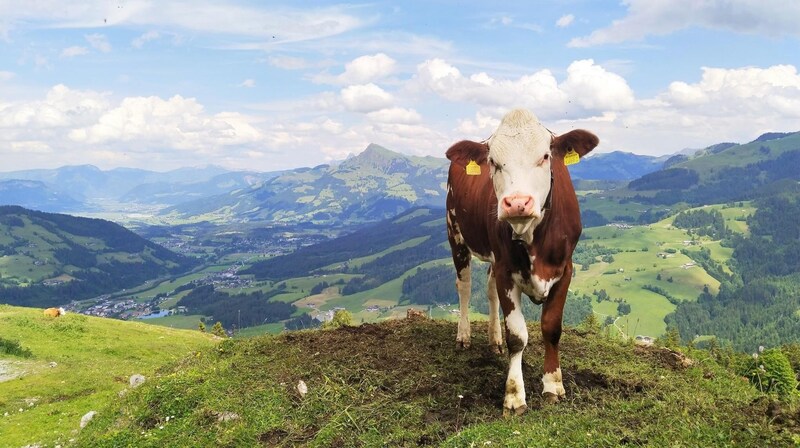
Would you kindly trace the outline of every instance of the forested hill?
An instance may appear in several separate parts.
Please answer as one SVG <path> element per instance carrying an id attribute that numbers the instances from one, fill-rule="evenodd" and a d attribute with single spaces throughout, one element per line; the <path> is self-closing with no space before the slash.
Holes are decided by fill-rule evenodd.
<path id="1" fill-rule="evenodd" d="M 630 182 L 629 187 L 636 195 L 634 200 L 649 204 L 672 204 L 683 202 L 696 206 L 701 205 L 755 199 L 764 195 L 771 185 L 784 180 L 800 181 L 800 132 L 788 134 L 776 134 L 769 138 L 760 138 L 744 145 L 716 145 L 700 152 L 693 158 L 675 164 L 671 164 L 665 169 L 648 174 Z"/>
<path id="2" fill-rule="evenodd" d="M 30 306 L 52 306 L 132 287 L 152 278 L 185 271 L 195 265 L 195 260 L 172 252 L 139 236 L 123 227 L 109 221 L 33 211 L 16 206 L 0 206 L 0 303 Z"/>
<path id="3" fill-rule="evenodd" d="M 750 236 L 733 235 L 724 242 L 733 249 L 732 274 L 721 276 L 721 287 L 717 296 L 704 292 L 696 302 L 682 302 L 668 319 L 669 325 L 678 329 L 684 341 L 692 341 L 696 336 L 713 335 L 719 340 L 730 343 L 738 350 L 754 351 L 760 346 L 772 347 L 800 340 L 800 214 L 800 187 L 797 182 L 784 182 L 769 195 L 756 201 L 757 211 L 747 220 Z"/>

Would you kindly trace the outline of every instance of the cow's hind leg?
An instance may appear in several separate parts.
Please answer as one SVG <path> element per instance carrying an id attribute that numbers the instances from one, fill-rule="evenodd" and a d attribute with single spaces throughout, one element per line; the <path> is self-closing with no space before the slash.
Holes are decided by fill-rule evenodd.
<path id="1" fill-rule="evenodd" d="M 527 410 L 526 397 L 522 371 L 522 362 L 523 352 L 528 342 L 528 333 L 521 307 L 521 291 L 517 286 L 498 278 L 499 290 L 505 293 L 498 297 L 503 310 L 506 330 L 506 341 L 509 353 L 509 370 L 506 385 L 504 404 L 504 415 L 521 415 Z"/>
<path id="2" fill-rule="evenodd" d="M 487 294 L 489 305 L 489 320 L 488 327 L 490 346 L 493 351 L 499 354 L 503 352 L 502 343 L 503 343 L 499 317 L 499 302 L 495 276 L 491 266 L 488 269 Z"/>

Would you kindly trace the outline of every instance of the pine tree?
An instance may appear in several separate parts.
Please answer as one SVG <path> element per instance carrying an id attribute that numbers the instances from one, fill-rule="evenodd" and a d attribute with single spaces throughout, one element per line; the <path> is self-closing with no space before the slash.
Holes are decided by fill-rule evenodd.
<path id="1" fill-rule="evenodd" d="M 206 331 L 206 327 L 204 323 L 203 322 L 199 322 L 198 327 L 199 331 L 205 333 Z"/>
<path id="2" fill-rule="evenodd" d="M 217 321 L 212 328 L 211 333 L 219 337 L 227 337 L 227 335 L 220 321 Z"/>

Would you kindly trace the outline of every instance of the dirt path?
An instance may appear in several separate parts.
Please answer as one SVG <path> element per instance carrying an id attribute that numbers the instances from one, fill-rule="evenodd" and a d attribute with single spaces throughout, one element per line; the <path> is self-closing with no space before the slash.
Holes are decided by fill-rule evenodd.
<path id="1" fill-rule="evenodd" d="M 0 382 L 7 381 L 16 378 L 20 376 L 24 373 L 22 370 L 18 369 L 14 362 L 5 360 L 0 360 Z"/>

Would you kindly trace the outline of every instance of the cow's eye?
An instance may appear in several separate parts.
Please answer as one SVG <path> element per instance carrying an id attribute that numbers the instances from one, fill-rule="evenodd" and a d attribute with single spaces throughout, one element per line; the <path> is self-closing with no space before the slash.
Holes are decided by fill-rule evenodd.
<path id="1" fill-rule="evenodd" d="M 501 166 L 495 162 L 495 160 L 490 158 L 488 161 L 492 168 L 497 171 L 501 171 Z"/>
<path id="2" fill-rule="evenodd" d="M 543 160 L 545 161 L 549 160 L 549 154 L 547 153 L 543 156 Z"/>

